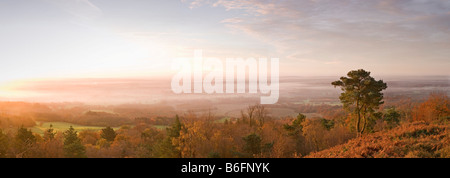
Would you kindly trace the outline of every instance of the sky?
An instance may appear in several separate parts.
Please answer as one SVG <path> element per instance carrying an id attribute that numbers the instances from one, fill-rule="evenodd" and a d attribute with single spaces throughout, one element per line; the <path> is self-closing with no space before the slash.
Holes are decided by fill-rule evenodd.
<path id="1" fill-rule="evenodd" d="M 363 68 L 377 75 L 399 75 L 403 76 L 434 75 L 450 76 L 450 1 L 446 0 L 283 0 L 274 1 L 264 0 L 123 0 L 0 0 L 0 84 L 18 80 L 50 78 L 135 77 L 147 77 L 171 74 L 171 60 L 181 57 L 193 57 L 195 49 L 203 49 L 203 57 L 215 57 L 220 59 L 241 57 L 246 58 L 280 58 L 280 75 L 299 76 L 339 76 L 344 75 L 350 70 Z"/>

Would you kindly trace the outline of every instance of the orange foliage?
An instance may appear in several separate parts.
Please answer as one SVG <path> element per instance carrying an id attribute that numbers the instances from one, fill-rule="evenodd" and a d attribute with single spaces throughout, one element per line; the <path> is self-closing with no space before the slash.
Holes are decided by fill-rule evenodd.
<path id="1" fill-rule="evenodd" d="M 310 158 L 383 158 L 388 157 L 392 158 L 413 157 L 441 157 L 450 158 L 450 125 L 430 124 L 422 121 L 403 125 L 387 132 L 379 132 L 372 134 L 365 135 L 362 137 L 353 139 L 346 143 L 323 151 L 314 153 L 308 156 Z"/>
<path id="2" fill-rule="evenodd" d="M 415 107 L 414 108 L 412 112 L 412 120 L 415 121 L 424 121 L 429 122 L 443 118 L 449 117 L 450 115 L 450 111 L 449 107 L 450 105 L 450 101 L 447 95 L 443 93 L 432 93 L 426 101 Z"/>

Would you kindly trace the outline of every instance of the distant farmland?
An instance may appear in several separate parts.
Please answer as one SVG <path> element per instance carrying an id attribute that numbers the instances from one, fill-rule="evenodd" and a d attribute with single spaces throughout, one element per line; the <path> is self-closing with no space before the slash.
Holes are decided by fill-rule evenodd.
<path id="1" fill-rule="evenodd" d="M 50 128 L 50 125 L 52 125 L 52 128 L 57 132 L 63 132 L 69 129 L 71 125 L 76 131 L 90 130 L 94 131 L 98 131 L 106 127 L 93 126 L 89 126 L 79 125 L 71 123 L 65 122 L 36 122 L 36 126 L 32 127 L 31 130 L 32 132 L 37 133 L 42 135 L 45 131 L 46 130 Z M 121 127 L 113 127 L 114 130 L 116 130 L 120 128 Z"/>
<path id="2" fill-rule="evenodd" d="M 93 131 L 98 131 L 105 128 L 106 127 L 96 126 L 91 126 L 79 125 L 67 122 L 36 122 L 36 126 L 30 128 L 33 133 L 37 133 L 43 135 L 45 131 L 46 130 L 50 128 L 50 124 L 56 133 L 57 132 L 63 132 L 69 129 L 71 125 L 76 131 L 90 130 Z M 165 130 L 168 126 L 164 125 L 153 125 L 153 127 L 154 127 L 161 130 Z M 111 127 L 115 130 L 117 130 L 121 127 Z"/>

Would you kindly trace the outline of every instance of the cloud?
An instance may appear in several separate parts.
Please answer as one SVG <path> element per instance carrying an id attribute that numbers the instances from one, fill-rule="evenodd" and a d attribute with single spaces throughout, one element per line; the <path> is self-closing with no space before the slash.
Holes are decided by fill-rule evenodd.
<path id="1" fill-rule="evenodd" d="M 189 5 L 189 9 L 190 7 L 191 9 L 199 7 L 205 4 L 209 4 L 211 3 L 210 0 L 181 0 L 181 2 L 186 3 L 190 4 Z"/>
<path id="2" fill-rule="evenodd" d="M 244 19 L 240 18 L 234 17 L 236 18 L 230 18 L 222 20 L 221 23 L 231 23 L 231 24 L 243 22 L 243 20 Z"/>
<path id="3" fill-rule="evenodd" d="M 226 11 L 241 11 L 235 17 L 222 20 L 222 23 L 232 31 L 243 33 L 274 47 L 279 55 L 285 59 L 293 61 L 303 59 L 313 62 L 331 65 L 336 65 L 347 62 L 364 65 L 370 65 L 372 61 L 379 60 L 390 62 L 394 65 L 401 65 L 407 61 L 434 60 L 438 63 L 448 58 L 448 47 L 450 43 L 450 1 L 442 0 L 378 0 L 364 1 L 342 0 L 283 0 L 279 1 L 271 0 L 236 0 L 194 1 L 197 7 L 204 5 L 215 7 L 222 7 Z"/>
<path id="4" fill-rule="evenodd" d="M 61 9 L 75 17 L 78 21 L 82 22 L 86 22 L 94 20 L 98 18 L 103 14 L 101 9 L 91 2 L 92 1 L 86 0 L 44 0 L 47 2 Z"/>

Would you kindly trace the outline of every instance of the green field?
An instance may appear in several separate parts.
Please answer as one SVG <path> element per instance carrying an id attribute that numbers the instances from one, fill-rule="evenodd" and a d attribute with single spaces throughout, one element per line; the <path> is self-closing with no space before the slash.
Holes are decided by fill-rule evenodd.
<path id="1" fill-rule="evenodd" d="M 152 126 L 158 129 L 163 130 L 164 130 L 169 127 L 171 126 L 163 125 L 154 125 Z"/>
<path id="2" fill-rule="evenodd" d="M 60 131 L 63 132 L 69 129 L 71 125 L 76 131 L 90 130 L 97 131 L 105 128 L 106 127 L 93 126 L 89 126 L 79 125 L 71 123 L 65 122 L 36 122 L 36 126 L 30 128 L 32 132 L 40 134 L 43 134 L 45 131 L 46 130 L 50 128 L 50 125 L 52 125 L 53 129 L 58 132 Z M 114 130 L 116 130 L 120 128 L 121 127 L 113 127 Z"/>
<path id="3" fill-rule="evenodd" d="M 50 128 L 50 124 L 55 131 L 59 132 L 63 132 L 67 130 L 72 126 L 76 131 L 80 131 L 87 130 L 98 131 L 105 128 L 106 127 L 96 126 L 91 126 L 79 125 L 71 123 L 65 122 L 36 122 L 36 126 L 30 128 L 32 132 L 37 133 L 43 135 L 44 131 Z M 152 125 L 156 128 L 161 130 L 165 130 L 165 129 L 170 126 L 162 125 Z M 111 127 L 115 130 L 117 130 L 121 127 Z"/>

